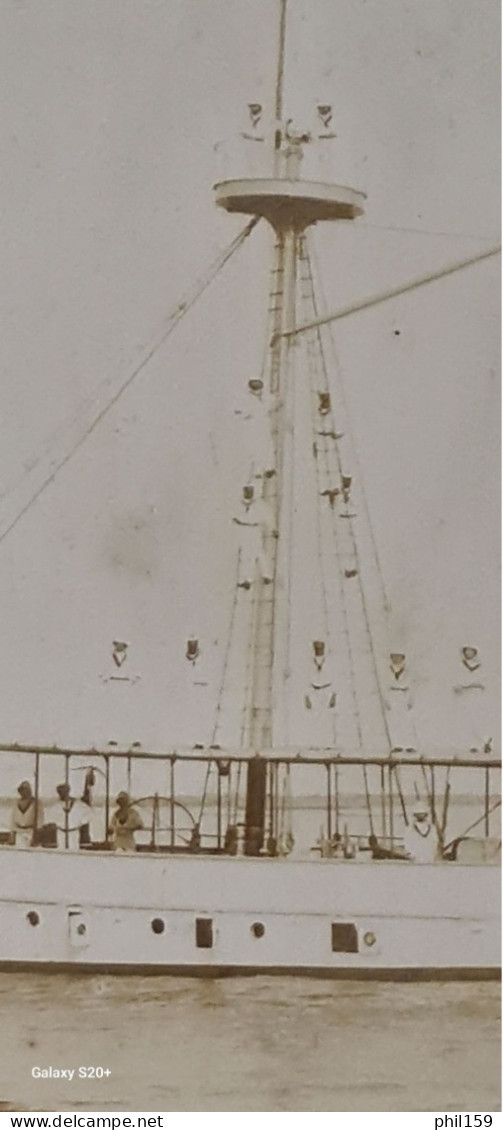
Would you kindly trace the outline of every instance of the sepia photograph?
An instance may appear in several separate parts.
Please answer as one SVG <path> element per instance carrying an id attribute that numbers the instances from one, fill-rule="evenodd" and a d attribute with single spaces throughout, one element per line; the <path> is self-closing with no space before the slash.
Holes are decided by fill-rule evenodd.
<path id="1" fill-rule="evenodd" d="M 259 0 L 3 0 L 0 12 L 3 260 L 0 407 L 0 1007 L 0 1112 L 496 1112 L 500 1110 L 501 796 L 500 11 L 487 0 Z"/>

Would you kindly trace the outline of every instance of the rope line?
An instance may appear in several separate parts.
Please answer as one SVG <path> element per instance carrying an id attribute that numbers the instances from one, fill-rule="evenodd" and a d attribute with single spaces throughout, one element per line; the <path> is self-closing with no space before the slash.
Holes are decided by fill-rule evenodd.
<path id="1" fill-rule="evenodd" d="M 313 320 L 305 324 L 283 332 L 282 336 L 289 337 L 297 336 L 309 330 L 349 316 L 360 311 L 377 305 L 433 282 L 451 275 L 477 263 L 498 255 L 501 251 L 501 246 L 497 245 L 491 249 L 449 265 L 443 269 L 418 278 L 400 286 L 363 299 L 335 312 Z"/>
<path id="2" fill-rule="evenodd" d="M 39 486 L 33 493 L 28 501 L 0 534 L 0 544 L 4 541 L 57 477 L 96 429 L 108 413 L 131 386 L 162 346 L 178 324 L 184 317 L 248 236 L 259 221 L 259 217 L 254 217 L 219 257 L 204 279 L 185 302 L 179 303 L 175 311 L 170 317 L 169 325 L 149 348 L 145 355 L 119 387 L 110 399 L 96 415 L 82 436 L 76 441 L 68 452 L 59 460 Z"/>
<path id="3" fill-rule="evenodd" d="M 221 679 L 215 712 L 215 716 L 210 745 L 215 745 L 220 724 L 220 718 L 227 681 L 227 677 L 234 631 L 235 620 L 238 600 L 238 585 L 242 553 L 240 546 L 237 555 L 236 574 L 236 581 L 234 587 L 234 594 L 231 609 L 229 628 L 224 656 Z"/>
<path id="4" fill-rule="evenodd" d="M 285 258 L 286 253 L 285 238 L 281 232 L 276 241 L 274 253 L 274 269 L 277 291 L 270 306 L 276 329 L 269 343 L 269 367 L 268 411 L 270 422 L 270 435 L 273 475 L 262 477 L 261 498 L 275 515 L 275 534 L 262 531 L 262 550 L 266 549 L 266 542 L 270 540 L 271 579 L 270 593 L 265 592 L 258 567 L 256 571 L 256 585 L 260 587 L 255 604 L 252 651 L 253 661 L 258 647 L 263 656 L 265 636 L 268 641 L 266 647 L 268 676 L 266 689 L 261 687 L 261 705 L 256 706 L 257 681 L 262 684 L 264 680 L 264 662 L 259 667 L 253 662 L 252 686 L 249 707 L 249 743 L 257 749 L 257 741 L 261 745 L 272 745 L 274 679 L 276 650 L 277 579 L 279 554 L 277 532 L 280 528 L 284 496 L 283 473 L 284 436 L 279 424 L 284 408 L 284 388 L 280 388 L 281 377 L 288 388 L 290 345 L 282 341 L 279 332 L 283 323 Z M 295 262 L 294 248 L 288 248 Z"/>
<path id="5" fill-rule="evenodd" d="M 313 378 L 313 369 L 312 342 L 309 336 L 306 340 L 307 366 L 310 397 L 312 440 L 312 452 L 314 461 L 316 494 L 317 494 L 315 515 L 316 531 L 316 543 L 321 592 L 323 620 L 329 655 L 333 657 L 333 649 L 331 623 L 328 595 L 328 589 L 323 550 L 323 534 L 320 505 L 321 489 L 322 485 L 319 464 L 314 446 L 317 442 L 317 434 L 314 402 L 316 393 Z M 300 280 L 303 285 L 302 297 L 306 302 L 307 298 L 305 287 L 308 282 L 305 271 L 306 249 L 305 236 L 300 243 L 299 259 L 301 268 L 300 275 Z M 331 727 L 334 747 L 337 741 L 337 724 L 335 714 L 331 714 Z"/>
<path id="6" fill-rule="evenodd" d="M 348 527 L 353 553 L 358 566 L 357 573 L 357 578 L 361 604 L 374 672 L 374 677 L 380 703 L 383 725 L 390 753 L 392 746 L 392 741 L 387 716 L 386 704 L 382 688 L 365 592 L 362 580 L 358 547 L 352 518 L 346 507 L 347 529 Z M 314 327 L 324 379 L 327 387 L 329 389 L 328 371 L 319 321 Z M 343 468 L 338 441 L 334 439 L 333 443 L 339 474 L 342 478 Z M 308 264 L 311 286 L 311 299 L 313 310 L 317 310 L 316 297 L 312 283 L 312 272 L 310 268 L 308 255 Z M 332 432 L 336 434 L 335 422 L 331 406 L 327 415 L 331 419 Z M 333 516 L 335 524 L 335 510 Z"/>
<path id="7" fill-rule="evenodd" d="M 432 237 L 438 237 L 473 240 L 490 243 L 494 243 L 494 236 L 463 232 L 438 231 L 429 229 L 390 225 L 383 225 L 364 222 L 359 222 L 354 229 L 358 231 L 370 229 L 384 231 L 389 231 L 399 233 L 424 235 Z"/>
<path id="8" fill-rule="evenodd" d="M 241 718 L 240 743 L 240 749 L 248 748 L 249 744 L 249 722 L 251 706 L 252 682 L 253 651 L 255 632 L 256 608 L 256 585 L 252 582 L 252 596 L 248 627 L 248 641 L 246 657 L 245 682 Z"/>
<path id="9" fill-rule="evenodd" d="M 287 535 L 287 557 L 288 565 L 286 581 L 286 597 L 287 613 L 284 682 L 284 740 L 289 746 L 290 734 L 288 700 L 286 689 L 287 680 L 290 674 L 291 647 L 293 615 L 293 581 L 295 554 L 294 523 L 295 493 L 295 452 L 296 386 L 295 373 L 293 369 L 294 356 L 290 353 L 287 377 L 287 386 L 285 392 L 285 416 L 288 433 L 290 437 L 290 457 L 288 471 L 288 479 L 284 488 L 284 502 L 287 513 L 286 531 Z"/>
<path id="10" fill-rule="evenodd" d="M 356 675 L 346 599 L 342 577 L 342 566 L 341 551 L 336 526 L 333 522 L 331 526 L 337 565 L 336 571 L 338 582 L 340 604 L 342 612 L 342 623 L 347 652 L 350 681 L 350 690 L 359 749 L 363 754 L 363 736 L 360 719 L 356 681 Z M 318 370 L 315 357 L 316 343 L 313 334 L 308 334 L 307 338 L 308 346 L 308 355 L 310 359 L 309 374 L 312 408 L 312 423 L 315 440 L 318 444 L 314 403 L 316 393 L 313 377 L 317 380 Z M 327 486 L 329 489 L 331 482 L 329 452 L 325 436 L 321 436 L 320 448 L 323 461 Z M 320 479 L 317 460 L 317 478 L 318 488 L 322 485 Z M 320 530 L 320 547 L 322 542 Z M 328 611 L 328 597 L 327 599 L 327 613 Z"/>
<path id="11" fill-rule="evenodd" d="M 372 518 L 365 488 L 360 459 L 348 404 L 345 379 L 336 344 L 332 324 L 328 328 L 329 339 L 334 363 L 334 372 L 338 382 L 338 390 L 340 394 L 344 415 L 344 422 L 349 434 L 359 479 L 360 488 L 365 514 L 365 519 L 369 530 L 373 553 L 380 584 L 382 596 L 383 610 L 386 624 L 388 628 L 388 618 L 391 607 L 380 559 Z M 327 308 L 326 297 L 323 287 L 320 267 L 314 240 L 308 242 L 310 262 L 314 264 L 316 281 L 320 295 L 322 307 Z M 313 291 L 315 298 L 316 313 L 318 313 L 318 307 L 313 274 Z"/>
<path id="12" fill-rule="evenodd" d="M 328 324 L 328 333 L 334 364 L 334 370 L 338 383 L 345 416 L 345 421 L 350 437 L 356 465 L 359 477 L 360 489 L 365 513 L 365 517 L 370 536 L 375 564 L 379 579 L 382 597 L 382 607 L 389 651 L 389 616 L 391 609 L 391 604 L 387 590 L 378 549 L 373 522 L 364 483 L 364 479 L 351 417 L 349 412 L 344 373 L 336 345 L 332 324 Z M 314 265 L 322 306 L 327 309 L 326 297 L 323 286 L 320 266 L 315 241 L 309 241 L 310 260 Z M 414 711 L 410 716 L 413 744 L 417 749 L 418 737 Z M 395 773 L 399 795 L 401 795 L 401 787 L 398 768 Z"/>

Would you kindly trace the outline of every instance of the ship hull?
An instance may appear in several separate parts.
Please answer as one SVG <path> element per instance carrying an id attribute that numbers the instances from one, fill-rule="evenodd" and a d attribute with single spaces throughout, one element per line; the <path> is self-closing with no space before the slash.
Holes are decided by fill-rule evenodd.
<path id="1" fill-rule="evenodd" d="M 257 974 L 286 974 L 351 979 L 397 980 L 498 978 L 500 963 L 499 921 L 500 873 L 496 865 L 447 863 L 419 865 L 393 862 L 314 861 L 188 856 L 115 855 L 108 853 L 5 849 L 0 850 L 0 967 L 4 969 L 130 973 L 155 973 L 210 977 Z"/>

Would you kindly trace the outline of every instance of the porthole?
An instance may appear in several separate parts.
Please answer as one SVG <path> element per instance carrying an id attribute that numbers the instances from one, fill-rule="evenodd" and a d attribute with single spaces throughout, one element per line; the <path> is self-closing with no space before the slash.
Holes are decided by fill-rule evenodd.
<path id="1" fill-rule="evenodd" d="M 27 920 L 33 927 L 37 926 L 40 922 L 40 917 L 37 911 L 31 909 L 26 916 Z"/>
<path id="2" fill-rule="evenodd" d="M 151 925 L 152 930 L 155 934 L 159 935 L 163 933 L 165 929 L 165 923 L 163 919 L 157 917 L 152 920 Z"/>
<path id="3" fill-rule="evenodd" d="M 364 943 L 369 947 L 373 946 L 376 942 L 376 935 L 371 931 L 369 931 L 364 934 L 363 939 Z"/>
<path id="4" fill-rule="evenodd" d="M 85 923 L 81 923 L 77 926 L 76 931 L 77 935 L 82 936 L 86 934 L 87 929 Z"/>
<path id="5" fill-rule="evenodd" d="M 260 938 L 264 936 L 265 932 L 265 925 L 260 922 L 254 922 L 251 927 L 251 931 L 252 935 L 256 938 Z"/>

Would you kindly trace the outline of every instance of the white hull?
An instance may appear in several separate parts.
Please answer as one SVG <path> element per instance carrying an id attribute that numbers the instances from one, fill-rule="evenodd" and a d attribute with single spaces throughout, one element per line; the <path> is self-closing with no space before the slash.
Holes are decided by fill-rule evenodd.
<path id="1" fill-rule="evenodd" d="M 297 973 L 348 978 L 497 978 L 500 962 L 499 921 L 500 874 L 498 866 L 445 863 L 418 865 L 392 862 L 308 861 L 188 856 L 115 855 L 111 853 L 63 852 L 0 849 L 0 967 L 13 967 L 132 972 L 171 972 L 211 976 L 230 973 Z M 265 929 L 256 937 L 257 924 Z"/>

